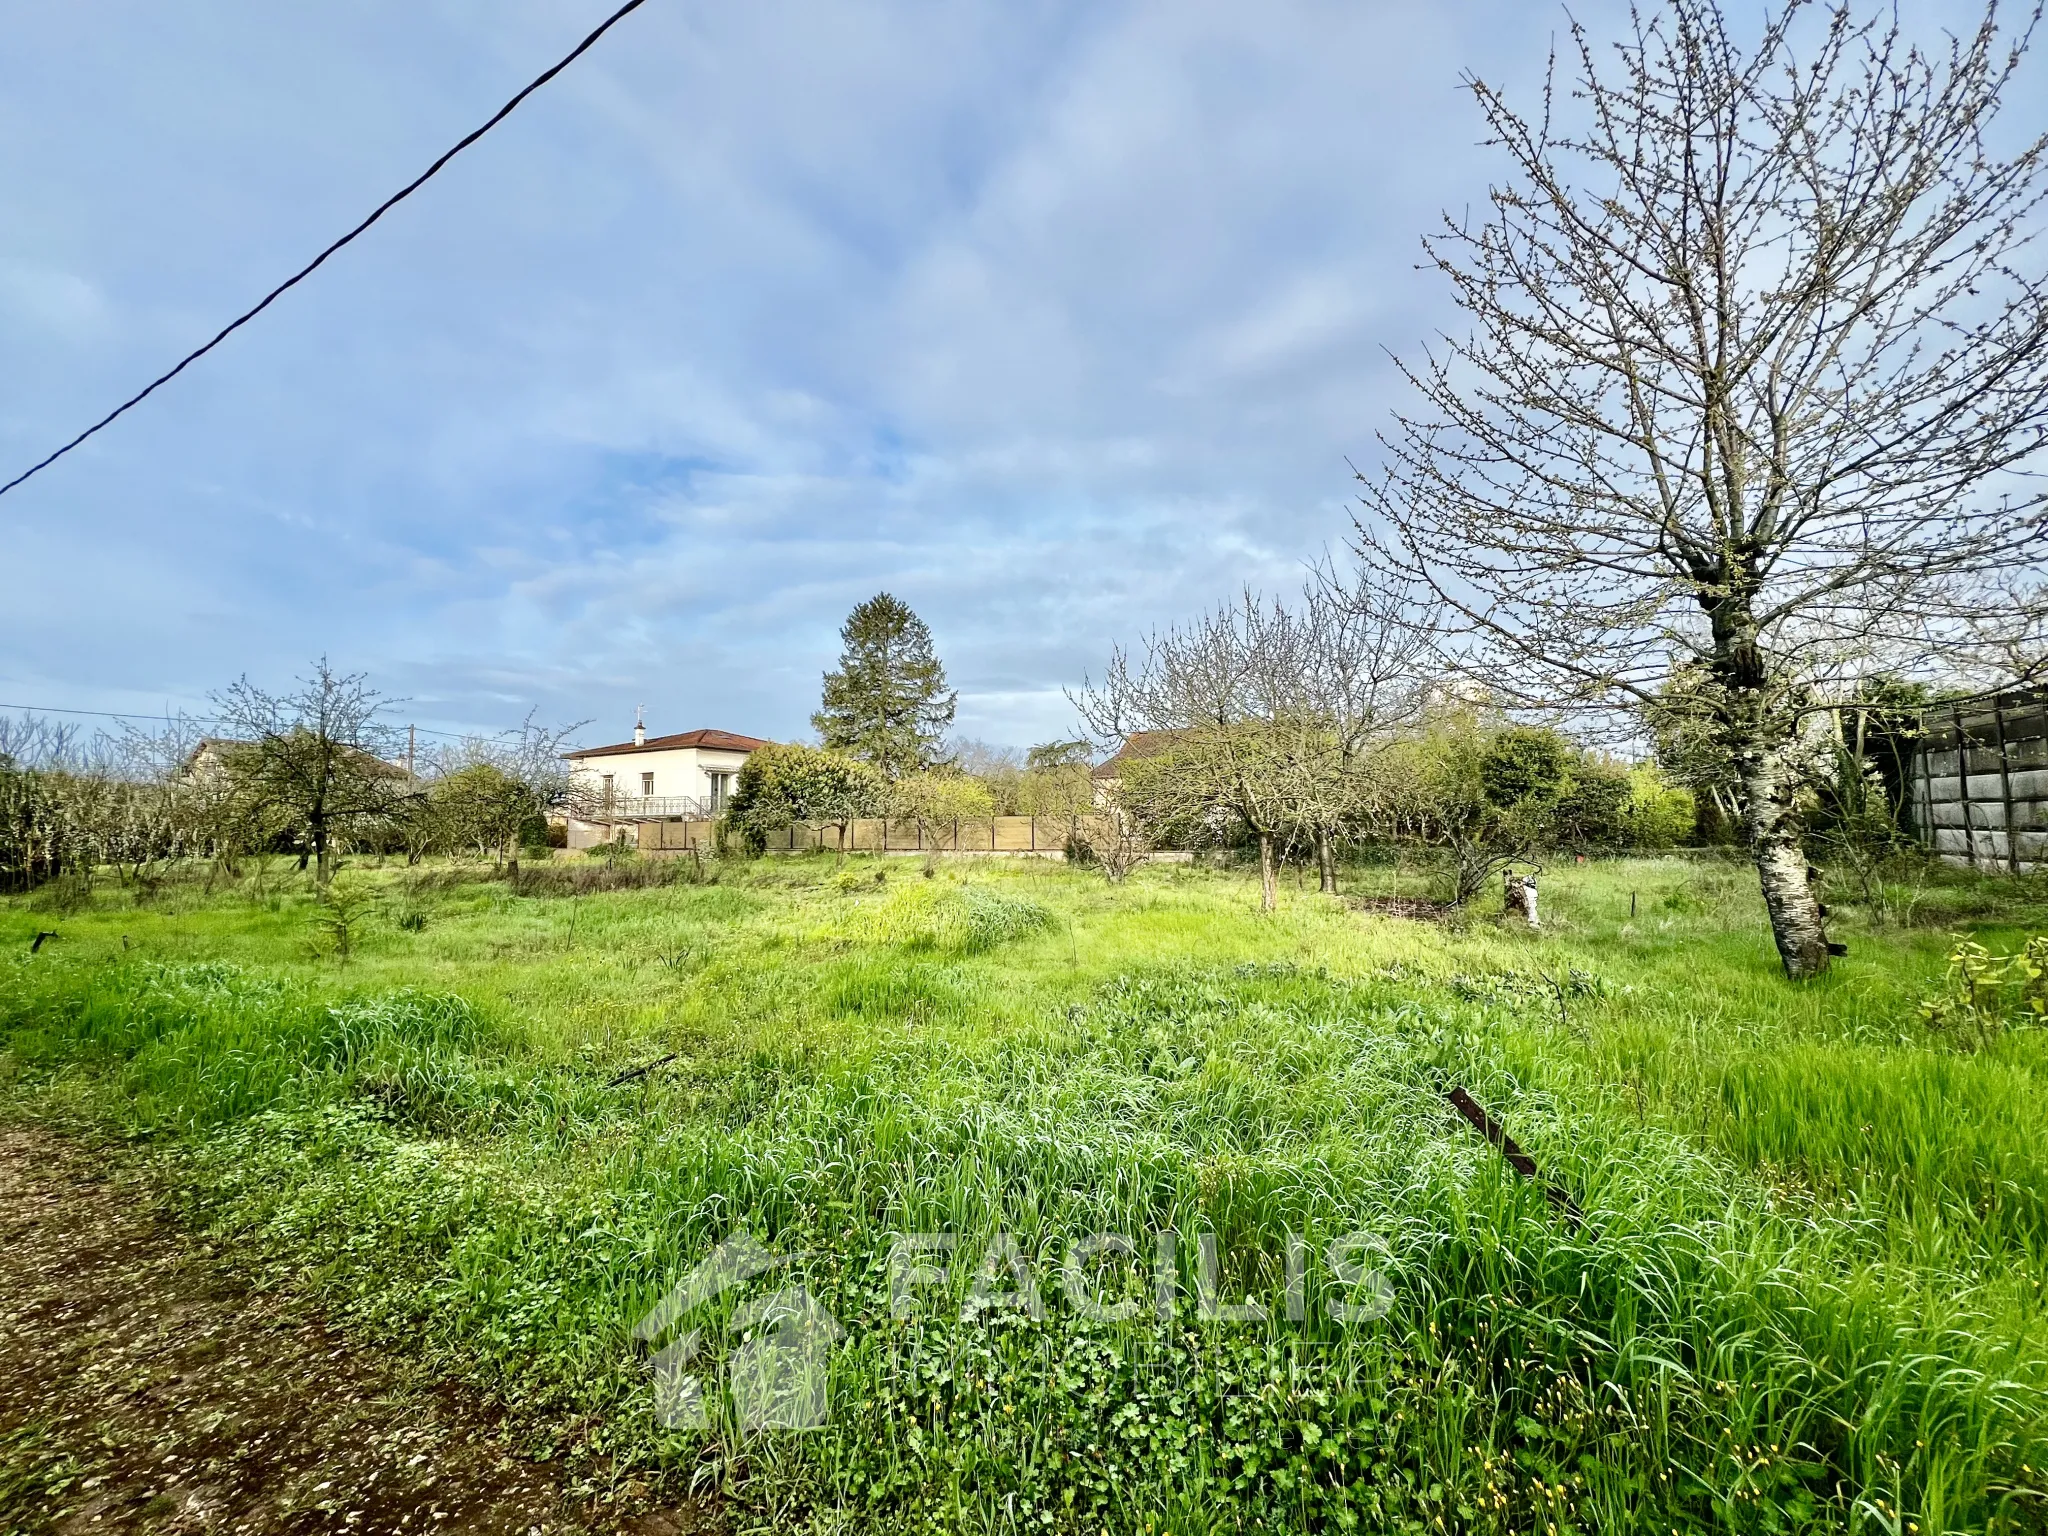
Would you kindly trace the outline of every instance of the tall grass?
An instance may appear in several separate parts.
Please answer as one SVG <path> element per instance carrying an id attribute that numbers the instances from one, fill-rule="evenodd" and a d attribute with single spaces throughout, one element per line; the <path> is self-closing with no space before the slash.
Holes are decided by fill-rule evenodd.
<path id="1" fill-rule="evenodd" d="M 1064 871 L 800 859 L 718 870 L 718 882 L 537 900 L 504 883 L 390 886 L 392 911 L 426 911 L 418 929 L 374 924 L 345 974 L 311 956 L 299 892 L 84 911 L 32 961 L 27 914 L 0 914 L 0 1005 L 19 1104 L 155 1138 L 192 1213 L 368 1330 L 438 1351 L 512 1398 L 551 1406 L 588 1427 L 580 1447 L 719 1482 L 744 1525 L 825 1530 L 2026 1530 L 2048 1510 L 2048 1355 L 2042 1296 L 2041 1037 L 2021 1031 L 1970 1057 L 1929 1040 L 1913 1021 L 1949 942 L 1938 931 L 1867 933 L 1827 982 L 1795 989 L 1776 978 L 1752 896 L 1729 871 L 1670 862 L 1589 866 L 1552 881 L 1550 932 L 1367 919 L 1297 890 L 1270 919 L 1236 875 L 1149 869 L 1119 890 Z M 626 1331 L 711 1246 L 740 1230 L 802 1259 L 794 1271 L 847 1330 L 831 1361 L 832 1422 L 807 1435 L 661 1429 Z M 1452 1083 L 1489 1106 L 1585 1214 L 1574 1227 L 1445 1106 Z M 1082 1315 L 1063 1284 L 1073 1245 L 1098 1232 L 1130 1237 L 1137 1256 L 1088 1270 L 1103 1296 L 1143 1303 L 1120 1322 Z M 906 1232 L 949 1235 L 948 1277 L 892 1307 L 890 1248 Z M 1358 1234 L 1389 1289 L 1385 1316 L 1342 1322 L 1330 1309 L 1378 1293 L 1332 1268 L 1329 1244 Z M 982 1257 L 1007 1234 L 1044 1303 L 962 1312 L 975 1281 L 1014 1292 L 1015 1273 Z M 1220 1301 L 1264 1301 L 1264 1322 L 1203 1316 L 1202 1238 L 1214 1239 Z M 736 1302 L 723 1298 L 702 1317 L 715 1379 Z M 1158 1236 L 1176 1241 L 1172 1316 L 1158 1316 Z M 1290 1241 L 1304 1251 L 1300 1322 L 1285 1315 Z M 2003 900 L 1982 926 L 2010 933 L 2043 915 Z M 673 1051 L 677 1059 L 615 1089 L 608 1082 Z"/>

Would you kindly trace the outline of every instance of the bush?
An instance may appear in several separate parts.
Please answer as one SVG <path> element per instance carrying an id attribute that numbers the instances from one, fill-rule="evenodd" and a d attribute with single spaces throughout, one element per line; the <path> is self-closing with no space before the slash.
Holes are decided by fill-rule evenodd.
<path id="1" fill-rule="evenodd" d="M 1960 940 L 1952 950 L 1942 991 L 1920 1003 L 1921 1016 L 1930 1030 L 1967 1049 L 1984 1048 L 2009 1028 L 2048 1022 L 2048 935 L 2036 935 L 2011 955 L 1996 954 L 1974 940 Z"/>
<path id="2" fill-rule="evenodd" d="M 752 753 L 742 768 L 721 824 L 721 840 L 727 831 L 752 855 L 764 851 L 767 833 L 784 830 L 796 822 L 841 824 L 856 817 L 873 814 L 880 808 L 887 786 L 873 766 L 836 752 L 797 744 L 773 744 Z"/>

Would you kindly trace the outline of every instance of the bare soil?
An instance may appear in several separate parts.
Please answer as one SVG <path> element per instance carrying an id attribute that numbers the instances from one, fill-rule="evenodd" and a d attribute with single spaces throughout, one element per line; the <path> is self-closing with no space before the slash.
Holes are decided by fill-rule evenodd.
<path id="1" fill-rule="evenodd" d="M 88 1150 L 40 1129 L 0 1125 L 0 1531 L 9 1536 L 96 1532 L 188 1533 L 447 1532 L 561 1536 L 584 1532 L 709 1533 L 721 1528 L 709 1509 L 665 1506 L 630 1479 L 597 1495 L 573 1488 L 566 1468 L 521 1452 L 544 1439 L 458 1384 L 430 1379 L 415 1365 L 348 1343 L 295 1301 L 252 1292 L 154 1209 L 144 1187 Z"/>

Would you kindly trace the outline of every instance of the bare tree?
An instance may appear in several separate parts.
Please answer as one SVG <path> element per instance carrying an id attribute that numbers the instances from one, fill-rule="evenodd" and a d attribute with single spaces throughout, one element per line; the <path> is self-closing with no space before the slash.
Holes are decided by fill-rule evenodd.
<path id="1" fill-rule="evenodd" d="M 252 810 L 275 816 L 299 836 L 315 864 L 318 884 L 326 886 L 337 839 L 394 814 L 416 792 L 410 774 L 389 759 L 397 750 L 396 732 L 380 718 L 387 701 L 368 684 L 364 674 L 337 674 L 324 656 L 293 692 L 273 695 L 243 678 L 213 699 L 223 726 L 235 739 L 225 747 L 228 770 L 242 787 Z"/>
<path id="2" fill-rule="evenodd" d="M 1277 861 L 1284 841 L 1298 822 L 1303 765 L 1326 750 L 1319 725 L 1299 709 L 1301 682 L 1309 664 L 1298 652 L 1306 637 L 1300 622 L 1247 591 L 1238 603 L 1145 638 L 1142 656 L 1115 649 L 1100 686 L 1087 684 L 1072 698 L 1087 727 L 1102 742 L 1120 744 L 1134 736 L 1151 735 L 1159 750 L 1126 766 L 1114 792 L 1120 808 L 1153 825 L 1205 825 L 1218 814 L 1236 817 L 1258 841 L 1263 909 L 1277 905 Z"/>
<path id="3" fill-rule="evenodd" d="M 1298 815 L 1315 843 L 1321 891 L 1337 894 L 1335 843 L 1384 817 L 1392 789 L 1386 780 L 1387 753 L 1403 729 L 1419 719 L 1428 697 L 1427 670 L 1442 622 L 1442 605 L 1398 578 L 1360 568 L 1346 577 L 1327 561 L 1315 569 L 1292 621 L 1301 634 L 1295 643 L 1268 648 L 1275 658 L 1297 669 L 1295 677 L 1272 680 L 1295 695 L 1287 707 L 1310 724 L 1297 774 Z"/>
<path id="4" fill-rule="evenodd" d="M 2002 38 L 1992 9 L 1974 32 L 1930 56 L 1901 38 L 1895 19 L 1793 0 L 1745 52 L 1712 0 L 1673 0 L 1604 57 L 1575 25 L 1576 92 L 1525 116 L 1484 80 L 1467 81 L 1512 172 L 1482 222 L 1451 220 L 1425 244 L 1471 327 L 1405 369 L 1424 402 L 1383 437 L 1384 469 L 1364 477 L 1363 550 L 1426 582 L 1450 606 L 1491 685 L 1553 699 L 1648 702 L 1672 665 L 1696 664 L 1739 785 L 1744 826 L 1786 972 L 1800 978 L 1825 969 L 1831 947 L 1810 878 L 1795 805 L 1797 723 L 1838 669 L 1957 653 L 1999 575 L 2039 559 L 2044 496 L 2017 475 L 2048 425 L 2048 286 L 2027 264 L 2042 212 L 2043 139 L 2001 155 L 1990 134 L 2034 26 Z"/>

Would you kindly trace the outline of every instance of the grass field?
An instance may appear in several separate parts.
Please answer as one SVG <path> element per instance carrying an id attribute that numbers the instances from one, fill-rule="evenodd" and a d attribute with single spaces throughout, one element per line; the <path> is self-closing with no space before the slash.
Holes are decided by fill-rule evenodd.
<path id="1" fill-rule="evenodd" d="M 1239 872 L 1154 867 L 1120 889 L 1060 864 L 812 858 L 710 866 L 700 881 L 576 894 L 562 862 L 518 886 L 476 870 L 350 869 L 365 904 L 346 966 L 321 941 L 308 888 L 280 867 L 208 895 L 195 881 L 137 897 L 111 885 L 65 916 L 28 897 L 0 908 L 0 1014 L 12 1111 L 135 1140 L 192 1215 L 256 1273 L 313 1292 L 352 1327 L 443 1360 L 561 1429 L 553 1453 L 609 1475 L 716 1483 L 742 1529 L 1050 1532 L 1850 1530 L 1927 1533 L 2048 1529 L 2048 1033 L 2018 1029 L 1973 1050 L 1930 1036 L 1918 1018 L 1958 933 L 2007 950 L 2048 923 L 2025 891 L 1956 881 L 1933 890 L 1912 929 L 1846 933 L 1853 951 L 1819 984 L 1782 981 L 1746 870 L 1685 859 L 1603 862 L 1553 871 L 1541 936 L 1482 917 L 1453 928 L 1376 917 L 1292 886 L 1269 917 Z M 662 1427 L 632 1325 L 720 1241 L 740 1231 L 797 1261 L 701 1310 L 706 1381 L 744 1340 L 725 1325 L 762 1290 L 797 1276 L 845 1330 L 830 1360 L 831 1421 L 805 1433 L 742 1430 L 714 1391 L 709 1430 Z M 1581 1225 L 1553 1207 L 1446 1105 L 1464 1085 L 1585 1214 Z M 891 1248 L 911 1233 L 947 1234 L 946 1278 L 891 1299 Z M 1203 1237 L 1215 1240 L 1218 1302 L 1264 1301 L 1267 1319 L 1204 1315 Z M 1114 1319 L 1068 1295 L 1069 1264 L 1091 1294 L 1140 1304 Z M 1159 1315 L 1159 1236 L 1176 1238 L 1170 1319 Z M 1133 1254 L 1075 1248 L 1102 1233 L 1128 1236 Z"/>

